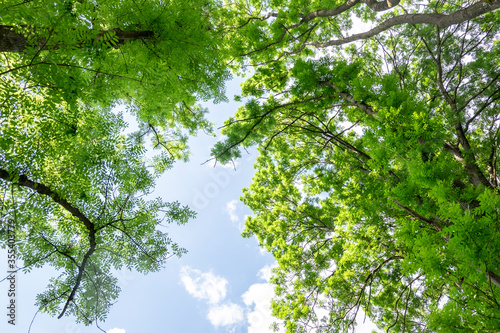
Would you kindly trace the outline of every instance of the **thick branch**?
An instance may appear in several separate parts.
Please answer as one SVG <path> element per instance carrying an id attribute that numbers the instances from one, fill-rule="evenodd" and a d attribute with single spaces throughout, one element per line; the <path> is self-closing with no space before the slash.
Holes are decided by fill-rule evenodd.
<path id="1" fill-rule="evenodd" d="M 475 156 L 471 150 L 471 147 L 460 122 L 455 125 L 458 141 L 463 148 L 467 155 L 465 156 L 464 160 L 465 164 L 464 165 L 475 187 L 481 184 L 487 187 L 492 187 L 490 183 L 484 175 L 478 166 Z"/>
<path id="2" fill-rule="evenodd" d="M 385 1 L 367 0 L 349 0 L 339 6 L 329 10 L 318 10 L 305 15 L 297 26 L 301 24 L 306 23 L 318 17 L 330 17 L 337 16 L 342 13 L 348 10 L 359 3 L 363 3 L 367 5 L 371 9 L 378 12 L 387 10 L 399 4 L 400 0 L 389 0 Z"/>
<path id="3" fill-rule="evenodd" d="M 385 0 L 380 1 L 372 0 L 360 0 L 360 2 L 365 4 L 371 9 L 378 12 L 385 11 L 392 8 L 396 6 L 400 3 L 400 0 Z"/>
<path id="4" fill-rule="evenodd" d="M 487 271 L 486 274 L 487 278 L 498 287 L 500 288 L 500 276 L 499 276 L 495 273 L 491 271 Z"/>
<path id="5" fill-rule="evenodd" d="M 62 317 L 66 311 L 70 303 L 73 299 L 80 285 L 83 274 L 85 271 L 85 267 L 88 260 L 95 250 L 96 246 L 95 237 L 95 231 L 91 230 L 89 235 L 90 241 L 90 246 L 89 250 L 85 254 L 81 264 L 78 270 L 77 280 L 74 285 L 70 295 L 68 297 L 61 313 L 59 314 L 58 319 Z"/>
<path id="6" fill-rule="evenodd" d="M 463 165 L 465 169 L 469 176 L 469 181 L 476 187 L 482 184 L 486 187 L 492 188 L 491 184 L 484 175 L 477 164 L 475 157 L 471 150 L 471 148 L 467 139 L 460 124 L 456 124 L 457 135 L 459 142 L 462 146 L 465 151 L 466 156 L 463 155 L 462 152 L 458 146 L 459 145 L 455 146 L 449 143 L 445 143 L 443 147 L 444 150 L 450 152 L 455 158 L 459 162 Z"/>
<path id="7" fill-rule="evenodd" d="M 24 175 L 20 175 L 17 179 L 14 180 L 15 177 L 7 171 L 3 169 L 0 169 L 0 178 L 11 182 L 16 185 L 27 187 L 35 191 L 40 194 L 48 196 L 52 198 L 52 200 L 60 205 L 83 223 L 88 230 L 94 230 L 94 225 L 79 209 L 72 205 L 66 200 L 60 197 L 59 194 L 52 190 L 47 186 L 43 184 L 33 181 L 29 179 Z"/>
<path id="8" fill-rule="evenodd" d="M 0 25 L 0 52 L 23 52 L 29 45 L 29 39 L 26 35 L 16 32 L 12 26 Z M 117 40 L 116 44 L 123 44 L 128 41 L 150 39 L 154 37 L 154 33 L 151 31 L 126 31 L 119 29 L 111 29 L 113 30 L 99 31 L 93 41 L 98 41 L 102 39 L 106 33 L 114 34 L 118 40 Z M 44 50 L 58 49 L 58 45 L 49 45 L 44 37 L 35 38 L 36 41 L 35 45 Z M 74 46 L 81 47 L 86 43 L 83 40 Z M 36 33 L 33 27 L 33 32 Z"/>
<path id="9" fill-rule="evenodd" d="M 445 28 L 452 25 L 459 24 L 500 8 L 500 0 L 493 0 L 490 4 L 480 1 L 464 9 L 460 10 L 448 15 L 435 13 L 423 14 L 408 14 L 392 17 L 369 31 L 357 34 L 344 38 L 321 43 L 317 42 L 308 42 L 307 45 L 311 45 L 320 48 L 331 46 L 337 46 L 372 37 L 395 26 L 405 24 L 430 24 Z"/>
<path id="10" fill-rule="evenodd" d="M 308 14 L 303 17 L 300 23 L 297 24 L 297 26 L 310 21 L 316 18 L 317 17 L 329 17 L 336 16 L 348 10 L 360 2 L 359 0 L 348 0 L 348 1 L 341 5 L 330 10 L 318 10 Z"/>
<path id="11" fill-rule="evenodd" d="M 30 188 L 40 194 L 50 196 L 52 200 L 60 205 L 81 221 L 89 231 L 89 239 L 90 247 L 83 257 L 82 262 L 78 267 L 78 272 L 77 279 L 58 318 L 62 317 L 66 311 L 69 304 L 73 299 L 80 285 L 83 274 L 85 270 L 86 263 L 95 250 L 96 246 L 95 235 L 96 231 L 92 222 L 77 208 L 72 205 L 66 200 L 60 197 L 58 193 L 55 192 L 45 185 L 31 180 L 24 175 L 20 175 L 17 179 L 6 170 L 0 169 L 0 178 L 11 182 L 16 185 Z"/>

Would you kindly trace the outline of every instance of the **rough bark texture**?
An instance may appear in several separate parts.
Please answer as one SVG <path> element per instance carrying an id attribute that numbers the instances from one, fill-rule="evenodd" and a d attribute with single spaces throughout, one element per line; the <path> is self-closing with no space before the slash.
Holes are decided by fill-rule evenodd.
<path id="1" fill-rule="evenodd" d="M 29 44 L 29 39 L 26 35 L 16 32 L 13 27 L 10 26 L 0 25 L 0 52 L 23 52 Z M 146 39 L 150 39 L 154 37 L 153 31 L 126 31 L 118 29 L 111 29 L 113 30 L 101 31 L 99 32 L 94 40 L 100 40 L 107 32 L 115 34 L 118 39 L 117 43 L 118 45 L 123 44 L 128 41 Z M 57 49 L 59 45 L 52 45 L 46 42 L 46 37 L 35 38 L 32 39 L 36 40 L 32 46 L 37 46 L 43 50 Z M 78 45 L 85 45 L 84 40 Z M 36 34 L 35 29 L 32 33 Z"/>
<path id="2" fill-rule="evenodd" d="M 452 154 L 457 161 L 461 163 L 464 167 L 469 176 L 469 182 L 476 187 L 480 185 L 484 185 L 486 187 L 492 188 L 491 184 L 487 180 L 477 164 L 473 154 L 470 152 L 466 159 L 458 146 L 449 143 L 445 143 L 443 147 L 444 150 Z"/>

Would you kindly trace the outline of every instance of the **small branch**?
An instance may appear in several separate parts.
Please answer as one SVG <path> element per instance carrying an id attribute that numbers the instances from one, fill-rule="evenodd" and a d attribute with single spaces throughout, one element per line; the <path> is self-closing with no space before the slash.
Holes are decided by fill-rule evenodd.
<path id="1" fill-rule="evenodd" d="M 334 89 L 338 92 L 338 95 L 348 101 L 353 105 L 359 108 L 367 114 L 373 117 L 376 117 L 377 112 L 370 106 L 366 103 L 357 101 L 352 95 L 346 92 L 343 92 L 339 87 L 332 83 L 327 81 L 319 82 L 320 87 L 321 86 L 326 86 L 330 87 Z"/>
<path id="2" fill-rule="evenodd" d="M 202 165 L 205 164 L 214 159 L 218 160 L 217 159 L 224 154 L 229 151 L 233 148 L 243 143 L 257 127 L 265 118 L 265 117 L 269 115 L 273 112 L 279 109 L 288 107 L 309 102 L 314 101 L 325 98 L 332 98 L 336 95 L 328 95 L 326 96 L 318 96 L 298 101 L 291 102 L 279 105 L 271 108 L 267 111 L 258 117 L 258 119 L 247 132 L 242 139 L 239 139 L 238 141 L 231 145 L 220 154 L 202 163 Z"/>
<path id="3" fill-rule="evenodd" d="M 332 139 L 340 144 L 346 149 L 362 157 L 366 160 L 368 160 L 372 159 L 371 156 L 370 156 L 362 151 L 361 151 L 349 143 L 340 138 L 339 136 L 329 132 L 325 132 L 325 136 L 326 135 L 332 138 Z"/>
<path id="4" fill-rule="evenodd" d="M 376 273 L 386 264 L 394 260 L 400 259 L 404 259 L 404 257 L 399 255 L 395 255 L 395 256 L 390 257 L 385 260 L 381 263 L 369 273 L 365 280 L 357 299 L 355 303 L 354 302 L 355 306 L 360 304 L 360 301 L 363 294 L 367 286 L 369 281 L 372 280 L 373 282 L 373 279 Z M 354 316 L 353 320 L 353 322 L 357 315 L 357 314 L 357 310 Z"/>
<path id="5" fill-rule="evenodd" d="M 142 244 L 138 243 L 133 237 L 129 235 L 126 231 L 121 229 L 116 226 L 111 224 L 110 226 L 115 229 L 120 231 L 129 238 L 136 247 L 141 250 L 143 254 L 147 256 L 151 262 L 152 263 L 156 263 L 154 264 L 160 265 L 160 261 L 155 259 L 143 248 Z"/>
<path id="6" fill-rule="evenodd" d="M 490 95 L 484 103 L 482 107 L 478 109 L 472 117 L 466 122 L 464 132 L 468 132 L 470 124 L 489 106 L 496 101 L 500 99 L 500 93 L 499 95 L 500 90 L 496 90 L 491 94 Z M 492 97 L 496 94 L 498 94 L 496 97 Z"/>
<path id="7" fill-rule="evenodd" d="M 406 313 L 408 305 L 408 301 L 410 296 L 411 291 L 411 287 L 414 282 L 422 276 L 423 275 L 419 275 L 415 278 L 407 285 L 405 287 L 400 293 L 398 298 L 395 303 L 396 318 L 394 322 L 388 327 L 387 326 L 386 332 L 389 332 L 390 329 L 396 325 L 399 318 L 399 314 L 398 305 L 399 302 L 403 296 L 404 292 L 409 288 L 409 291 L 407 295 L 406 307 L 404 317 L 404 322 L 406 322 Z M 403 330 L 404 332 L 404 328 L 403 326 Z"/>
<path id="8" fill-rule="evenodd" d="M 56 250 L 54 250 L 47 255 L 42 258 L 40 258 L 34 261 L 28 265 L 24 266 L 20 268 L 18 268 L 10 273 L 6 277 L 1 280 L 0 279 L 0 283 L 7 279 L 12 274 L 29 267 L 38 262 L 46 259 L 56 252 L 59 252 Z"/>
<path id="9" fill-rule="evenodd" d="M 427 218 L 419 214 L 408 207 L 405 206 L 393 199 L 391 201 L 393 202 L 401 208 L 417 219 L 426 223 L 433 227 L 433 229 L 437 231 L 438 232 L 442 231 L 442 227 L 437 223 L 435 219 L 433 219 Z"/>
<path id="10" fill-rule="evenodd" d="M 273 12 L 271 12 L 266 15 L 267 16 L 259 17 L 251 17 L 247 19 L 247 21 L 239 26 L 234 26 L 226 28 L 229 29 L 238 29 L 242 28 L 252 21 L 264 21 L 272 17 L 276 18 L 277 16 L 278 18 L 278 14 Z"/>

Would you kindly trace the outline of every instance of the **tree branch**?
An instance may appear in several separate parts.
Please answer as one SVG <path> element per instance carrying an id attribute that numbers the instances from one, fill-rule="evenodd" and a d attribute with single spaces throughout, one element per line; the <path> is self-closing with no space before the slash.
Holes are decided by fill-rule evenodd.
<path id="1" fill-rule="evenodd" d="M 436 220 L 434 219 L 427 218 L 419 214 L 410 208 L 403 205 L 397 201 L 393 199 L 391 201 L 393 202 L 401 208 L 417 219 L 426 223 L 433 227 L 434 230 L 438 232 L 442 231 L 442 227 L 438 224 Z"/>
<path id="2" fill-rule="evenodd" d="M 78 272 L 77 279 L 58 318 L 62 317 L 66 311 L 70 303 L 73 299 L 80 285 L 83 274 L 85 270 L 85 266 L 89 258 L 95 250 L 96 246 L 95 234 L 96 232 L 93 224 L 79 209 L 72 205 L 65 199 L 61 198 L 59 194 L 52 190 L 46 185 L 28 179 L 24 174 L 16 178 L 7 171 L 3 169 L 0 169 L 0 178 L 11 182 L 16 185 L 30 188 L 40 194 L 48 196 L 52 198 L 52 200 L 60 205 L 83 223 L 89 232 L 89 238 L 90 248 L 85 254 L 80 265 L 78 265 Z"/>
<path id="3" fill-rule="evenodd" d="M 367 0 L 349 0 L 339 6 L 329 10 L 318 10 L 305 15 L 299 23 L 291 26 L 290 28 L 293 28 L 302 24 L 310 21 L 318 17 L 333 17 L 345 12 L 356 5 L 360 3 L 366 4 L 369 8 L 373 10 L 378 12 L 387 10 L 396 6 L 399 4 L 400 0 L 389 0 L 385 1 Z"/>
<path id="4" fill-rule="evenodd" d="M 348 1 L 341 5 L 337 7 L 330 10 L 318 10 L 310 13 L 304 16 L 300 22 L 300 23 L 291 26 L 290 28 L 293 28 L 300 25 L 304 23 L 306 23 L 318 17 L 329 17 L 336 16 L 348 10 L 352 7 L 361 2 L 360 0 L 348 0 Z M 373 2 L 369 0 L 368 0 L 362 1 L 364 2 Z"/>
<path id="5" fill-rule="evenodd" d="M 469 175 L 469 179 L 472 184 L 476 187 L 482 184 L 486 187 L 492 188 L 491 184 L 484 175 L 478 165 L 475 156 L 467 139 L 461 124 L 457 123 L 455 126 L 457 136 L 459 144 L 462 146 L 465 152 L 465 157 L 459 148 L 452 145 L 448 143 L 445 143 L 444 150 L 452 153 L 455 158 L 462 164 Z"/>
<path id="6" fill-rule="evenodd" d="M 243 143 L 251 134 L 257 127 L 265 118 L 267 116 L 271 114 L 275 111 L 279 109 L 318 100 L 325 98 L 332 98 L 336 95 L 328 95 L 326 96 L 318 96 L 298 101 L 295 101 L 279 105 L 271 108 L 263 114 L 257 117 L 258 119 L 247 132 L 242 139 L 236 140 L 238 141 L 232 144 L 221 153 L 206 161 L 201 164 L 204 164 L 216 158 L 216 160 L 229 151 L 235 147 Z"/>
<path id="7" fill-rule="evenodd" d="M 494 0 L 488 4 L 483 1 L 479 1 L 468 7 L 450 14 L 440 14 L 436 13 L 424 14 L 405 14 L 390 18 L 374 28 L 368 31 L 337 40 L 332 40 L 324 43 L 316 42 L 309 42 L 306 44 L 320 48 L 324 48 L 330 46 L 337 46 L 372 37 L 393 27 L 404 24 L 431 24 L 443 28 L 456 24 L 459 24 L 500 8 L 500 0 Z"/>
<path id="8" fill-rule="evenodd" d="M 71 204 L 65 199 L 61 198 L 61 196 L 56 192 L 52 190 L 47 186 L 43 184 L 33 181 L 29 179 L 24 175 L 20 175 L 17 178 L 4 169 L 0 169 L 0 178 L 19 186 L 27 187 L 31 189 L 40 194 L 48 196 L 52 198 L 52 200 L 60 205 L 83 223 L 87 229 L 92 230 L 94 229 L 94 224 L 76 207 Z"/>
<path id="9" fill-rule="evenodd" d="M 23 52 L 27 47 L 31 46 L 29 38 L 23 34 L 15 31 L 14 27 L 5 25 L 0 25 L 0 52 Z M 99 31 L 93 31 L 89 29 L 89 37 L 95 34 L 95 38 L 90 42 L 98 42 L 102 40 L 105 35 L 114 35 L 116 39 L 115 46 L 124 44 L 129 41 L 151 39 L 155 36 L 153 31 L 128 31 L 119 29 L 115 29 Z M 39 48 L 39 51 L 58 49 L 61 45 L 51 45 L 47 43 L 47 38 L 43 37 L 35 39 L 35 46 Z M 82 47 L 87 43 L 83 40 L 71 46 Z M 36 28 L 32 27 L 31 29 L 36 35 Z"/>
<path id="10" fill-rule="evenodd" d="M 320 87 L 321 86 L 328 86 L 336 90 L 339 96 L 343 98 L 349 102 L 353 105 L 359 108 L 363 111 L 368 115 L 375 117 L 377 113 L 371 106 L 363 102 L 360 102 L 355 99 L 352 95 L 346 92 L 341 91 L 339 87 L 334 84 L 330 82 L 326 81 L 327 82 L 319 82 Z"/>
<path id="11" fill-rule="evenodd" d="M 487 271 L 486 273 L 486 277 L 493 283 L 498 287 L 500 288 L 500 276 L 495 273 L 491 271 Z"/>
<path id="12" fill-rule="evenodd" d="M 69 296 L 68 297 L 63 309 L 57 318 L 59 319 L 63 316 L 66 311 L 68 307 L 70 302 L 73 300 L 76 293 L 80 285 L 83 274 L 85 271 L 85 267 L 88 260 L 95 250 L 96 246 L 95 235 L 95 229 L 89 230 L 89 234 L 90 248 L 85 254 L 82 261 L 81 265 L 79 265 L 77 279 Z"/>

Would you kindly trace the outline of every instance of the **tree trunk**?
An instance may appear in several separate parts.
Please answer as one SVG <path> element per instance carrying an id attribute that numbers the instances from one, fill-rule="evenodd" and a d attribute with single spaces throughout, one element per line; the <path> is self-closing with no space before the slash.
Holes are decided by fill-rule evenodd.
<path id="1" fill-rule="evenodd" d="M 28 45 L 29 47 L 29 38 L 21 33 L 16 32 L 13 26 L 0 25 L 0 52 L 23 52 Z M 113 30 L 100 31 L 94 40 L 97 41 L 104 36 L 105 32 L 113 33 L 118 38 L 117 45 L 123 44 L 128 41 L 147 39 L 152 39 L 154 35 L 153 31 L 126 31 L 119 29 L 111 29 Z M 44 37 L 36 39 L 35 47 L 37 46 L 43 50 L 57 49 L 59 45 L 51 45 L 50 43 L 46 43 L 46 38 Z M 83 40 L 78 46 L 82 46 L 85 44 Z"/>
<path id="2" fill-rule="evenodd" d="M 499 276 L 493 272 L 492 271 L 488 271 L 487 273 L 486 271 L 486 275 L 490 281 L 498 287 L 500 288 L 500 276 Z"/>

